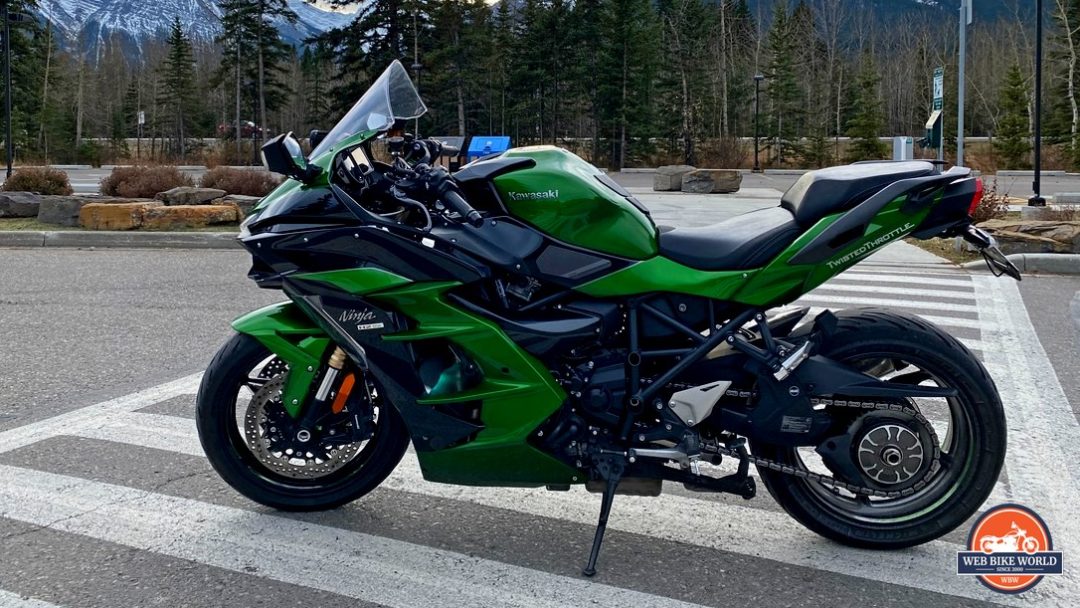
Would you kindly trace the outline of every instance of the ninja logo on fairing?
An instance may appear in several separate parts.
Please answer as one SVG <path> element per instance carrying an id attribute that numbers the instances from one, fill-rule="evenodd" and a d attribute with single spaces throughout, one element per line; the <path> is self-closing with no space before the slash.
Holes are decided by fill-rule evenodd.
<path id="1" fill-rule="evenodd" d="M 359 310 L 351 309 L 342 312 L 338 320 L 343 323 L 355 323 L 357 331 L 361 331 L 384 328 L 385 324 L 381 322 L 367 322 L 376 320 L 376 314 L 369 309 Z"/>

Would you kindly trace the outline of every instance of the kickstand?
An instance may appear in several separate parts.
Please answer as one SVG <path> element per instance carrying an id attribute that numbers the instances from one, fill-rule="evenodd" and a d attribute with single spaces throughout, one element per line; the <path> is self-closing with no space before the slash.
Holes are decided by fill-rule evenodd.
<path id="1" fill-rule="evenodd" d="M 606 485 L 603 493 L 599 520 L 595 534 L 587 566 L 583 571 L 583 576 L 590 577 L 596 575 L 596 564 L 604 536 L 616 489 L 622 476 L 624 466 L 622 462 L 612 458 L 609 462 L 604 462 L 598 467 L 606 480 Z"/>

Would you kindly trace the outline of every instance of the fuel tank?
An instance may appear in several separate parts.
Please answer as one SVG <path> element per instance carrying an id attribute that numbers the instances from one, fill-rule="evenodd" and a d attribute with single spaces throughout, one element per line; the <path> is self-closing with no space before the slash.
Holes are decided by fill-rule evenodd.
<path id="1" fill-rule="evenodd" d="M 535 160 L 535 166 L 499 175 L 493 181 L 499 196 L 511 214 L 555 238 L 570 244 L 631 259 L 646 259 L 657 254 L 657 230 L 643 206 L 601 171 L 569 151 L 552 146 L 533 146 L 512 149 L 503 154 L 506 158 L 526 157 Z"/>

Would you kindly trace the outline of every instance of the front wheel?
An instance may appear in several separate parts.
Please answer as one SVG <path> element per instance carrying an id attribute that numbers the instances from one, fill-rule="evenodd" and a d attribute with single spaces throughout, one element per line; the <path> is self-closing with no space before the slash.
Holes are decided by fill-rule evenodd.
<path id="1" fill-rule="evenodd" d="M 281 401 L 281 390 L 288 366 L 252 337 L 238 333 L 221 348 L 206 371 L 197 396 L 196 417 L 200 441 L 212 466 L 228 484 L 251 500 L 280 510 L 311 511 L 335 508 L 363 496 L 380 484 L 399 463 L 408 445 L 408 434 L 399 415 L 361 375 L 341 412 L 326 412 L 314 429 L 297 432 Z"/>
<path id="2" fill-rule="evenodd" d="M 971 352 L 954 338 L 918 317 L 879 310 L 857 309 L 837 312 L 838 326 L 827 344 L 821 344 L 821 354 L 888 382 L 955 388 L 956 397 L 895 400 L 892 410 L 868 410 L 827 405 L 837 421 L 837 435 L 826 440 L 827 447 L 797 448 L 758 444 L 753 446 L 754 455 L 794 468 L 837 479 L 853 486 L 881 491 L 870 496 L 805 478 L 759 467 L 760 476 L 773 497 L 793 517 L 814 532 L 847 545 L 878 549 L 897 549 L 924 543 L 948 533 L 974 514 L 991 493 L 1003 465 L 1006 448 L 1006 426 L 1002 404 L 991 377 Z M 834 396 L 834 403 L 844 400 L 844 396 Z M 846 460 L 838 465 L 837 452 Z"/>

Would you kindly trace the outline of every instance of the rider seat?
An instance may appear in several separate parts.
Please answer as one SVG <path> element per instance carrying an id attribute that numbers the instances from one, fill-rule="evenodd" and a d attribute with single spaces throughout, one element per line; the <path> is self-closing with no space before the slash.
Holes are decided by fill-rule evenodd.
<path id="1" fill-rule="evenodd" d="M 760 267 L 794 241 L 802 231 L 790 212 L 779 206 L 738 215 L 720 223 L 704 227 L 676 228 L 659 234 L 658 249 L 663 256 L 687 266 L 701 270 L 730 270 Z"/>
<path id="2" fill-rule="evenodd" d="M 923 161 L 861 163 L 823 169 L 806 173 L 784 194 L 781 200 L 781 206 L 790 211 L 801 226 L 808 227 L 830 214 L 852 208 L 890 184 L 900 180 L 930 175 L 935 172 L 934 164 Z"/>
<path id="3" fill-rule="evenodd" d="M 711 226 L 662 230 L 659 236 L 658 249 L 663 256 L 692 268 L 709 271 L 750 269 L 763 266 L 796 240 L 805 230 L 827 215 L 852 208 L 890 184 L 899 180 L 929 175 L 936 171 L 932 163 L 920 161 L 889 163 L 862 163 L 807 172 L 782 196 L 781 205 L 740 215 Z"/>

